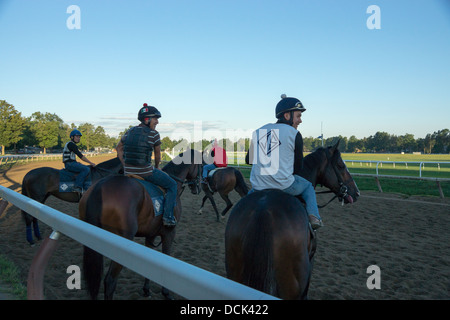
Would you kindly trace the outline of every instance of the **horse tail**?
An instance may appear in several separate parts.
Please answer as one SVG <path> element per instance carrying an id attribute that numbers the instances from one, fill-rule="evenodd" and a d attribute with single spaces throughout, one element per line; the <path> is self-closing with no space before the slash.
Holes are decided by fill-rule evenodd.
<path id="1" fill-rule="evenodd" d="M 86 283 L 88 292 L 93 301 L 97 298 L 103 273 L 103 256 L 97 252 L 86 246 L 84 246 L 83 259 L 83 264 L 84 276 Z M 85 206 L 85 221 L 97 227 L 101 227 L 101 220 L 102 206 L 101 191 L 97 184 L 90 194 Z"/>
<path id="2" fill-rule="evenodd" d="M 259 205 L 251 218 L 244 233 L 242 248 L 244 260 L 243 277 L 243 284 L 272 295 L 276 295 L 276 286 L 273 263 L 273 244 L 272 217 L 270 213 Z"/>
<path id="3" fill-rule="evenodd" d="M 244 179 L 242 174 L 239 170 L 235 169 L 236 185 L 234 189 L 239 193 L 241 197 L 242 197 L 248 194 L 249 190 L 247 185 Z"/>

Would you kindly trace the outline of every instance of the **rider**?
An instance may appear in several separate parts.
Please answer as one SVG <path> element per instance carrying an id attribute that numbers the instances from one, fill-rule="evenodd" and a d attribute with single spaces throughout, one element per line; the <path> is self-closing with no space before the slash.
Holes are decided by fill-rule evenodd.
<path id="1" fill-rule="evenodd" d="M 214 160 L 213 163 L 209 164 L 203 166 L 202 178 L 202 183 L 207 184 L 207 180 L 208 172 L 214 169 L 221 167 L 227 167 L 227 158 L 226 151 L 222 148 L 218 146 L 217 139 L 215 139 L 214 142 L 213 147 L 210 153 Z"/>
<path id="2" fill-rule="evenodd" d="M 269 123 L 256 130 L 253 134 L 252 143 L 246 158 L 246 162 L 253 165 L 251 170 L 250 181 L 254 190 L 260 190 L 274 188 L 282 190 L 294 196 L 302 195 L 306 203 L 306 210 L 308 214 L 311 225 L 314 229 L 320 228 L 323 224 L 322 220 L 319 214 L 314 188 L 309 181 L 300 176 L 300 172 L 303 166 L 303 140 L 301 135 L 297 128 L 302 121 L 301 119 L 302 113 L 306 110 L 298 98 L 287 97 L 283 93 L 281 101 L 277 104 L 275 114 L 278 121 L 275 123 Z"/>
<path id="3" fill-rule="evenodd" d="M 76 192 L 83 193 L 84 189 L 84 182 L 90 172 L 89 167 L 77 162 L 75 157 L 77 156 L 83 161 L 88 162 L 91 166 L 95 166 L 95 164 L 85 157 L 79 150 L 76 144 L 78 144 L 82 135 L 80 131 L 75 128 L 70 134 L 71 141 L 67 142 L 64 147 L 63 152 L 63 162 L 67 170 L 74 173 L 79 173 L 76 177 L 75 184 L 73 190 Z"/>
<path id="4" fill-rule="evenodd" d="M 158 168 L 161 160 L 161 151 L 160 146 L 161 144 L 159 132 L 155 129 L 161 114 L 157 109 L 144 103 L 143 107 L 138 111 L 138 119 L 141 123 L 137 126 L 131 128 L 124 134 L 116 148 L 119 158 L 124 166 L 124 175 L 130 174 L 137 175 L 154 184 L 163 188 L 167 191 L 163 217 L 163 224 L 168 227 L 173 227 L 177 224 L 174 215 L 174 208 L 176 203 L 177 189 L 177 183 L 166 173 Z M 152 166 L 151 159 L 153 150 L 155 155 L 155 167 Z"/>

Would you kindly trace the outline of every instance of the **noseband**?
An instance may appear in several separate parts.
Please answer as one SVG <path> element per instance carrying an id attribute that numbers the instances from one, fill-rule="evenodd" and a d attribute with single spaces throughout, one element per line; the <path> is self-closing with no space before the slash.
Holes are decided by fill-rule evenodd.
<path id="1" fill-rule="evenodd" d="M 346 184 L 353 181 L 352 177 L 344 181 L 341 175 L 336 167 L 337 165 L 333 162 L 328 149 L 326 149 L 326 153 L 327 161 L 331 166 L 332 167 L 337 179 L 339 183 L 339 189 L 338 193 L 335 193 L 335 196 L 331 199 L 324 205 L 317 207 L 321 208 L 325 207 L 335 199 L 338 198 L 342 205 L 344 205 L 344 200 L 348 195 L 348 188 Z M 327 193 L 331 193 L 334 191 L 328 190 L 330 191 L 316 192 L 316 194 Z"/>

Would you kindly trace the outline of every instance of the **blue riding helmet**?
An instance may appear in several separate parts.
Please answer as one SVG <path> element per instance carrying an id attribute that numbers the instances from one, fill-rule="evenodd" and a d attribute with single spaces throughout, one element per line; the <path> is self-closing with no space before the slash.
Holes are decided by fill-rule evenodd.
<path id="1" fill-rule="evenodd" d="M 79 130 L 75 129 L 70 133 L 70 138 L 71 138 L 75 136 L 82 136 L 81 132 Z"/>
<path id="2" fill-rule="evenodd" d="M 302 111 L 302 112 L 306 111 L 306 110 L 299 99 L 291 97 L 287 97 L 285 94 L 281 95 L 282 100 L 278 102 L 275 112 L 276 118 L 280 119 L 282 118 L 284 113 L 286 112 L 293 111 Z"/>

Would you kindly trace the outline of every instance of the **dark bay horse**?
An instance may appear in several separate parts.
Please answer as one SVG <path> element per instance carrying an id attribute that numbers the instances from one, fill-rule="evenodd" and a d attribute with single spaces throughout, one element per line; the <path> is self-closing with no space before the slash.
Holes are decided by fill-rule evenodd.
<path id="1" fill-rule="evenodd" d="M 275 188 L 254 192 L 243 198 L 236 204 L 230 214 L 225 232 L 226 266 L 227 277 L 233 280 L 256 289 L 283 299 L 306 299 L 310 281 L 316 244 L 316 234 L 310 227 L 306 210 L 299 199 Z M 346 203 L 353 203 L 359 197 L 359 191 L 344 163 L 336 146 L 319 149 L 304 158 L 304 169 L 302 176 L 309 180 L 315 186 L 321 184 L 328 188 Z"/>
<path id="2" fill-rule="evenodd" d="M 228 196 L 229 193 L 234 189 L 242 197 L 246 196 L 249 191 L 241 172 L 237 169 L 232 167 L 227 167 L 225 168 L 219 168 L 209 180 L 210 189 L 207 184 L 202 183 L 202 188 L 205 194 L 202 200 L 202 204 L 199 213 L 202 213 L 202 209 L 204 205 L 206 200 L 209 199 L 216 213 L 217 221 L 221 220 L 220 219 L 219 213 L 215 202 L 213 196 L 214 192 L 218 192 L 221 197 L 227 204 L 226 208 L 222 211 L 221 216 L 223 217 L 233 205 Z"/>
<path id="3" fill-rule="evenodd" d="M 153 247 L 153 241 L 156 236 L 161 236 L 162 252 L 170 256 L 171 247 L 174 240 L 176 227 L 169 228 L 162 225 L 162 215 L 156 216 L 152 201 L 146 190 L 137 179 L 124 176 L 111 176 L 100 180 L 85 193 L 80 201 L 79 210 L 80 219 L 131 240 L 135 237 L 145 237 L 145 246 Z M 190 152 L 191 161 L 179 161 L 179 159 L 186 159 L 186 155 L 181 154 L 161 169 L 174 178 L 178 185 L 177 202 L 174 212 L 176 219 L 180 222 L 181 210 L 180 196 L 186 183 L 193 194 L 198 194 L 200 190 L 201 167 L 201 153 L 192 149 L 185 152 Z M 89 294 L 92 299 L 96 299 L 98 294 L 103 273 L 103 256 L 89 248 L 84 246 L 83 262 L 84 276 Z M 112 260 L 109 269 L 104 279 L 104 291 L 105 299 L 112 299 L 122 266 Z M 143 290 L 146 296 L 150 296 L 149 280 L 145 279 Z M 165 297 L 170 298 L 169 291 L 163 287 L 162 292 Z M 200 159 L 199 162 L 192 159 Z"/>
<path id="4" fill-rule="evenodd" d="M 79 202 L 81 196 L 76 192 L 59 192 L 60 170 L 48 167 L 41 167 L 29 171 L 24 177 L 22 183 L 22 194 L 41 203 L 45 203 L 46 199 L 51 195 L 68 202 Z M 95 167 L 90 167 L 91 171 L 91 176 L 92 183 L 106 176 L 123 172 L 123 167 L 118 157 L 97 164 Z M 32 246 L 34 243 L 31 228 L 32 224 L 36 239 L 41 240 L 41 237 L 37 219 L 23 211 L 22 212 L 26 225 L 26 230 L 27 240 Z"/>

